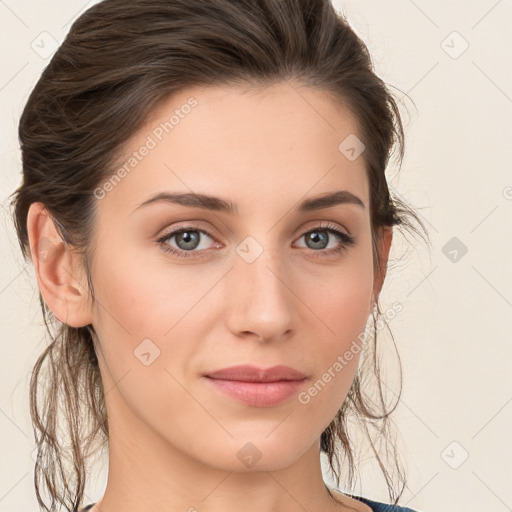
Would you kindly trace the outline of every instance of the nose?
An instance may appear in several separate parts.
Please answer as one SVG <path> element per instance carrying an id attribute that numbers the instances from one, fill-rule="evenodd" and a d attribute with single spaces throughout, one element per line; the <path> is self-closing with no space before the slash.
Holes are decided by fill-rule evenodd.
<path id="1" fill-rule="evenodd" d="M 226 295 L 228 303 L 227 321 L 229 330 L 236 336 L 243 337 L 255 337 L 267 342 L 279 340 L 291 334 L 294 328 L 294 319 L 296 314 L 295 297 L 288 283 L 287 274 L 279 259 L 268 251 L 264 250 L 254 261 L 244 259 L 243 255 L 235 258 L 233 268 L 227 277 L 227 284 Z"/>

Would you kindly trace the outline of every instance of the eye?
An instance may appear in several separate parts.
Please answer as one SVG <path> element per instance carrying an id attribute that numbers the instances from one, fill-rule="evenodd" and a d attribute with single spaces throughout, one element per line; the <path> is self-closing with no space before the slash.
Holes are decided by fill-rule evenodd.
<path id="1" fill-rule="evenodd" d="M 313 248 L 314 257 L 327 256 L 340 253 L 347 249 L 350 246 L 354 245 L 355 241 L 354 237 L 344 232 L 334 225 L 327 223 L 327 224 L 319 226 L 303 234 L 300 238 L 304 237 L 308 246 Z M 333 238 L 339 241 L 334 247 L 325 250 L 328 244 Z"/>
<path id="2" fill-rule="evenodd" d="M 192 257 L 192 255 L 187 253 L 201 249 L 205 249 L 205 247 L 200 247 L 203 238 L 206 237 L 212 239 L 212 237 L 204 230 L 191 226 L 185 226 L 173 230 L 167 233 L 158 240 L 164 251 L 171 253 L 179 257 Z M 175 238 L 176 240 L 177 248 L 173 247 L 166 242 Z"/>
<path id="3" fill-rule="evenodd" d="M 212 236 L 206 231 L 194 226 L 182 226 L 169 231 L 157 240 L 164 251 L 181 258 L 192 257 L 200 257 L 203 251 L 208 250 L 208 247 L 201 247 L 204 238 L 214 240 Z M 335 225 L 327 223 L 319 226 L 304 233 L 299 239 L 305 237 L 313 257 L 326 257 L 340 253 L 349 247 L 355 244 L 355 238 L 344 232 Z M 326 249 L 331 239 L 338 239 L 338 244 L 333 247 Z M 175 243 L 177 247 L 173 247 L 168 242 L 175 238 Z"/>

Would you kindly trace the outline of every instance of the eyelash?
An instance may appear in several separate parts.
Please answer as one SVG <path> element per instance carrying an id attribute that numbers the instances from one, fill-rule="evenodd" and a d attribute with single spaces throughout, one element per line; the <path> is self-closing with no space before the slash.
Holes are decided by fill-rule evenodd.
<path id="1" fill-rule="evenodd" d="M 340 239 L 342 243 L 337 247 L 326 250 L 310 250 L 310 252 L 315 253 L 313 257 L 327 257 L 334 254 L 343 252 L 349 247 L 355 244 L 355 238 L 340 230 L 334 225 L 327 223 L 327 224 L 318 226 L 303 233 L 300 238 L 315 231 L 326 231 L 332 233 Z M 192 251 L 177 250 L 165 243 L 168 240 L 181 232 L 194 231 L 204 234 L 213 239 L 215 238 L 204 230 L 191 226 L 185 226 L 170 231 L 158 239 L 157 242 L 161 245 L 163 250 L 176 256 L 182 258 L 197 257 L 186 253 L 196 253 L 202 251 L 190 250 Z"/>

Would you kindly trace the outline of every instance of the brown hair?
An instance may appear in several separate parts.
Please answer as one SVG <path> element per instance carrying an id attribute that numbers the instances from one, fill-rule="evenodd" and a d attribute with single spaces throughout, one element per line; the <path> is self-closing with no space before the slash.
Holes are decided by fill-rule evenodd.
<path id="1" fill-rule="evenodd" d="M 268 85 L 289 79 L 330 93 L 353 113 L 366 148 L 363 154 L 370 186 L 370 208 L 374 263 L 379 272 L 377 244 L 382 227 L 398 225 L 420 233 L 409 219 L 413 219 L 426 231 L 418 216 L 405 202 L 391 196 L 384 174 L 393 149 L 397 146 L 400 165 L 404 154 L 404 134 L 398 106 L 384 82 L 374 73 L 369 51 L 342 15 L 336 12 L 329 0 L 104 0 L 89 9 L 77 19 L 35 86 L 20 117 L 19 131 L 24 177 L 12 200 L 14 222 L 24 259 L 31 259 L 27 229 L 27 213 L 31 202 L 43 202 L 65 242 L 81 255 L 90 290 L 90 299 L 94 301 L 94 289 L 89 269 L 93 248 L 90 242 L 95 219 L 95 188 L 113 174 L 115 162 L 124 143 L 142 126 L 151 110 L 171 95 L 193 85 Z M 39 299 L 51 343 L 37 359 L 30 380 L 30 408 L 38 452 L 34 478 L 38 503 L 48 511 L 39 489 L 41 478 L 51 498 L 51 511 L 58 502 L 73 511 L 83 502 L 86 477 L 86 463 L 98 441 L 103 448 L 108 442 L 108 423 L 91 325 L 77 328 L 62 324 L 55 328 L 54 319 L 39 292 Z M 349 473 L 345 484 L 353 489 L 355 462 L 348 421 L 352 414 L 365 432 L 384 475 L 391 500 L 396 504 L 405 486 L 405 478 L 390 431 L 390 414 L 399 402 L 402 384 L 400 365 L 400 389 L 394 404 L 385 403 L 377 355 L 377 316 L 373 313 L 373 342 L 339 412 L 321 436 L 321 446 L 339 483 L 340 458 L 336 444 L 340 444 Z M 392 448 L 398 483 L 404 484 L 399 492 L 373 442 L 369 429 Z M 43 363 L 49 366 L 46 388 L 41 388 Z M 375 402 L 363 389 L 377 390 Z M 69 446 L 62 446 L 63 433 L 68 434 Z M 377 315 L 382 314 L 377 301 Z M 56 329 L 52 334 L 48 322 Z M 67 469 L 64 459 L 72 463 Z"/>

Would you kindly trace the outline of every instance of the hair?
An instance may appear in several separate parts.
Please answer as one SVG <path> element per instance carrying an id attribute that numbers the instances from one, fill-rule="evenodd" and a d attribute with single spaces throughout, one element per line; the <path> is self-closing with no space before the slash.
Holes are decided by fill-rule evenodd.
<path id="1" fill-rule="evenodd" d="M 104 0 L 84 12 L 75 22 L 31 92 L 18 124 L 23 176 L 11 202 L 13 219 L 24 260 L 32 261 L 27 230 L 27 213 L 32 202 L 43 202 L 64 242 L 79 255 L 88 281 L 90 301 L 96 301 L 90 267 L 94 250 L 92 239 L 96 210 L 95 188 L 113 174 L 124 144 L 142 127 L 148 116 L 159 104 L 177 92 L 198 85 L 234 86 L 244 84 L 266 87 L 286 80 L 327 92 L 353 114 L 366 149 L 362 154 L 370 188 L 370 213 L 374 267 L 380 272 L 377 244 L 384 226 L 396 226 L 420 234 L 415 222 L 427 233 L 417 213 L 404 201 L 391 195 L 384 174 L 393 152 L 397 148 L 400 167 L 404 154 L 404 131 L 398 105 L 385 83 L 375 74 L 368 48 L 328 0 L 112 0 Z M 51 342 L 37 359 L 30 378 L 30 410 L 37 448 L 34 481 L 38 503 L 46 510 L 54 510 L 57 502 L 74 511 L 83 502 L 87 463 L 95 447 L 108 445 L 109 429 L 92 325 L 76 328 L 57 321 L 39 293 L 42 314 Z M 399 403 L 402 386 L 402 371 L 399 356 L 400 388 L 394 403 L 388 403 L 383 392 L 377 348 L 377 318 L 382 314 L 378 301 L 373 316 L 372 343 L 363 351 L 364 357 L 341 408 L 321 436 L 321 448 L 340 484 L 340 460 L 349 467 L 343 484 L 352 490 L 357 467 L 348 422 L 352 418 L 366 437 L 384 475 L 391 501 L 396 505 L 407 483 L 395 442 L 390 415 Z M 396 475 L 394 480 L 372 437 L 372 431 L 391 456 Z M 48 509 L 40 493 L 40 480 L 52 498 Z M 64 433 L 70 442 L 64 447 Z"/>

